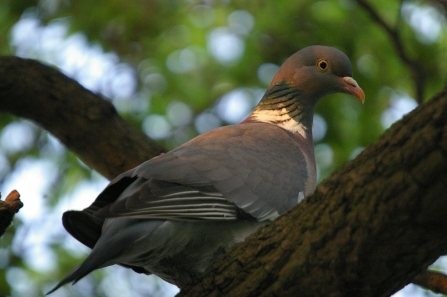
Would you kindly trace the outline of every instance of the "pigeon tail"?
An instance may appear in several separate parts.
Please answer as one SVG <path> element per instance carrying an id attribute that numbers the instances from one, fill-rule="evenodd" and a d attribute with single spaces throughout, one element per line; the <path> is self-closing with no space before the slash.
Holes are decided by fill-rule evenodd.
<path id="1" fill-rule="evenodd" d="M 147 221 L 135 219 L 117 218 L 119 219 L 113 218 L 103 223 L 107 226 L 88 257 L 84 261 L 80 266 L 73 271 L 61 281 L 51 290 L 46 295 L 50 294 L 65 284 L 71 282 L 75 283 L 94 270 L 116 264 L 126 262 L 125 258 L 126 255 L 125 250 L 135 242 L 142 238 L 142 236 L 150 234 L 165 221 Z M 110 224 L 111 222 L 116 220 L 115 224 Z M 123 256 L 123 251 L 124 253 L 124 258 L 119 256 Z M 124 232 L 121 230 L 127 230 Z"/>

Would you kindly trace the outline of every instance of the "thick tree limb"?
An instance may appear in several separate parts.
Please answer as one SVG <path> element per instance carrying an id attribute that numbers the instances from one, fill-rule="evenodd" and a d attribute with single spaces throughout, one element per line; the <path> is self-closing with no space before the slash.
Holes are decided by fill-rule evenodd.
<path id="1" fill-rule="evenodd" d="M 423 271 L 439 257 L 447 252 L 447 91 L 445 90 L 433 99 L 422 105 L 388 130 L 375 144 L 369 146 L 354 160 L 346 164 L 343 168 L 321 183 L 314 194 L 287 214 L 259 230 L 208 270 L 204 277 L 193 285 L 182 290 L 178 296 L 333 296 L 389 296 L 413 280 L 415 276 Z"/>
<path id="2" fill-rule="evenodd" d="M 70 79 L 55 69 L 44 65 L 36 61 L 14 57 L 0 57 L 0 111 L 8 112 L 18 116 L 33 120 L 61 140 L 68 148 L 74 152 L 87 164 L 95 169 L 107 178 L 112 178 L 128 169 L 132 168 L 162 152 L 161 148 L 119 116 L 112 104 L 87 90 L 74 80 Z"/>
<path id="3" fill-rule="evenodd" d="M 447 91 L 445 90 L 428 102 L 422 105 L 386 132 L 375 144 L 370 146 L 359 156 L 318 186 L 316 193 L 288 213 L 264 228 L 239 245 L 221 261 L 212 265 L 204 277 L 195 284 L 181 291 L 181 296 L 388 296 L 410 282 L 447 250 L 447 149 Z M 129 137 L 133 130 L 118 117 L 112 106 L 55 71 L 32 61 L 15 58 L 0 58 L 0 109 L 34 120 L 53 133 L 97 170 L 111 177 L 133 162 L 152 157 L 146 148 L 151 146 L 146 137 Z"/>
<path id="4" fill-rule="evenodd" d="M 20 194 L 15 190 L 13 190 L 6 198 L 4 201 L 0 200 L 0 235 L 1 237 L 4 233 L 6 229 L 11 223 L 14 216 L 19 210 L 19 209 L 23 207 L 23 203 L 20 200 Z M 1 198 L 1 192 L 0 194 L 0 198 Z"/>

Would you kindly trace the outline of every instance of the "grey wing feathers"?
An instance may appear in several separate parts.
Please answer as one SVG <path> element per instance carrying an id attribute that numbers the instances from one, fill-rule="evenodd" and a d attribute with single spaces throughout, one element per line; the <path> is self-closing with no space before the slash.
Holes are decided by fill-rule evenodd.
<path id="1" fill-rule="evenodd" d="M 241 213 L 234 204 L 225 199 L 222 194 L 209 186 L 193 187 L 184 186 L 179 184 L 162 181 L 154 179 L 146 179 L 143 177 L 138 177 L 118 198 L 116 202 L 100 210 L 97 214 L 109 217 L 128 217 L 150 219 L 185 220 L 235 220 Z"/>
<path id="2" fill-rule="evenodd" d="M 282 214 L 298 203 L 298 196 L 304 192 L 308 173 L 301 145 L 289 132 L 270 124 L 262 123 L 251 123 L 224 127 L 205 133 L 174 150 L 145 162 L 132 171 L 133 183 L 122 192 L 115 203 L 110 204 L 97 213 L 106 217 L 123 216 L 160 219 L 201 220 L 233 220 L 247 214 L 259 220 L 267 219 L 274 214 Z"/>

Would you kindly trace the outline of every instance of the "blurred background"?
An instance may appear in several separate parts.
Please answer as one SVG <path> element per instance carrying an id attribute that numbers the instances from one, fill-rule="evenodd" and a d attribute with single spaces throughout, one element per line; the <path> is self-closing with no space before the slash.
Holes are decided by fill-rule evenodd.
<path id="1" fill-rule="evenodd" d="M 1 0 L 0 5 L 0 54 L 32 58 L 51 65 L 114 104 L 120 115 L 169 150 L 207 130 L 241 121 L 258 102 L 274 74 L 285 59 L 301 48 L 315 44 L 337 47 L 350 56 L 354 69 L 354 77 L 366 93 L 365 105 L 344 94 L 332 95 L 319 103 L 314 121 L 314 137 L 319 181 L 357 155 L 364 147 L 373 142 L 394 122 L 439 91 L 446 84 L 447 64 L 446 1 L 391 1 L 387 0 L 365 1 L 344 0 L 322 1 L 281 0 L 273 1 L 220 0 L 76 0 Z M 54 137 L 31 122 L 0 112 L 0 190 L 5 197 L 14 188 L 20 192 L 24 206 L 15 218 L 14 223 L 0 240 L 0 296 L 41 296 L 85 258 L 89 250 L 65 233 L 61 223 L 61 214 L 68 209 L 81 209 L 88 206 L 107 183 L 106 179 L 86 166 Z M 64 286 L 51 296 L 174 296 L 178 289 L 153 276 L 140 275 L 120 267 L 110 267 L 92 273 L 74 286 Z M 410 284 L 394 296 L 436 296 Z M 434 264 L 437 268 L 447 270 L 447 261 L 442 258 Z"/>

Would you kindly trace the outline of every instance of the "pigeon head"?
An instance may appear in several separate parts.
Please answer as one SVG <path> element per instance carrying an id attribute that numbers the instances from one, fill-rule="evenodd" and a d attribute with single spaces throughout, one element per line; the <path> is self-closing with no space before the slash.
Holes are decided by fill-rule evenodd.
<path id="1" fill-rule="evenodd" d="M 325 46 L 309 46 L 297 52 L 287 59 L 277 72 L 263 97 L 255 109 L 242 123 L 259 122 L 271 123 L 310 140 L 312 139 L 312 127 L 314 110 L 318 101 L 327 95 L 334 93 L 346 93 L 354 96 L 363 102 L 365 98 L 364 92 L 352 77 L 352 66 L 347 56 L 342 52 L 334 48 Z"/>
<path id="2" fill-rule="evenodd" d="M 274 77 L 269 88 L 273 88 L 278 85 L 285 84 L 294 89 L 298 90 L 302 97 L 316 100 L 316 101 L 327 95 L 334 93 L 345 93 L 353 95 L 362 102 L 366 99 L 363 91 L 352 77 L 352 67 L 349 59 L 344 53 L 337 49 L 330 47 L 317 45 L 304 48 L 297 52 L 287 59 Z"/>

